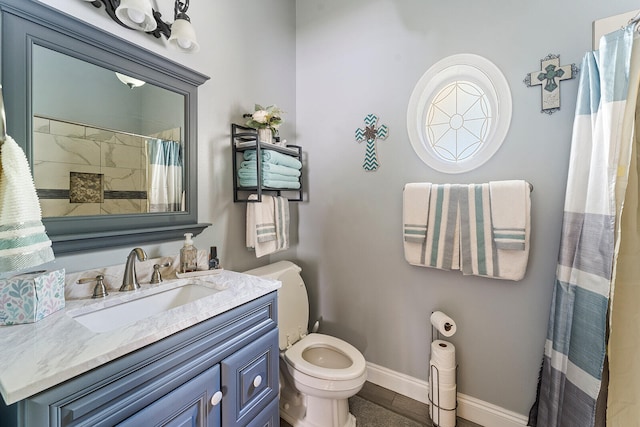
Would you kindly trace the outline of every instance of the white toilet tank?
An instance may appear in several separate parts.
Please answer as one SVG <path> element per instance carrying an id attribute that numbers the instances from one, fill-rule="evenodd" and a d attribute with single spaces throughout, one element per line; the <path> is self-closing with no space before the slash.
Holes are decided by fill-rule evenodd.
<path id="1" fill-rule="evenodd" d="M 295 264 L 289 261 L 281 261 L 244 272 L 251 275 L 282 281 L 282 286 L 278 291 L 278 312 L 279 346 L 280 350 L 285 350 L 291 346 L 308 333 L 309 309 L 309 304 L 307 292 L 303 281 L 300 275 L 301 268 Z"/>

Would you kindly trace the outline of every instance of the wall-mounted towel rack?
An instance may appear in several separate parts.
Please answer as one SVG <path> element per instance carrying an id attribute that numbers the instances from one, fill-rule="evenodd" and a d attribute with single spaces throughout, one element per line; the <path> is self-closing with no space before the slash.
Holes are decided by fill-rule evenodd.
<path id="1" fill-rule="evenodd" d="M 261 158 L 261 150 L 272 150 L 295 158 L 302 162 L 302 147 L 295 145 L 289 145 L 283 147 L 268 143 L 258 142 L 256 129 L 236 124 L 231 124 L 232 160 L 234 196 L 234 202 L 258 202 L 262 200 L 262 193 L 274 193 L 280 196 L 285 196 L 288 194 L 292 196 L 286 198 L 292 202 L 298 202 L 303 201 L 303 185 L 302 174 L 299 178 L 300 185 L 299 189 L 275 188 L 267 187 L 262 184 L 262 171 L 261 162 L 256 162 L 257 174 L 260 178 L 255 181 L 259 184 L 254 187 L 240 187 L 237 173 L 243 152 L 247 150 L 256 150 L 256 158 Z M 249 199 L 250 194 L 257 194 L 257 199 Z M 244 194 L 241 198 L 240 193 Z"/>

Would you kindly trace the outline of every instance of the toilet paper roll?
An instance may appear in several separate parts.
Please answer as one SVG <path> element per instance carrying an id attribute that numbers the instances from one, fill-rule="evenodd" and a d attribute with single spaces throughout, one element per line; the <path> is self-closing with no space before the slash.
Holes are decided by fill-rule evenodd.
<path id="1" fill-rule="evenodd" d="M 433 388 L 431 391 L 431 401 L 434 405 L 442 410 L 453 410 L 456 408 L 457 394 L 457 385 L 452 385 L 450 386 L 441 386 L 438 388 Z"/>
<path id="2" fill-rule="evenodd" d="M 438 368 L 432 363 L 430 364 L 429 379 L 429 383 L 435 390 L 440 386 L 451 386 L 456 384 L 456 368 L 442 369 L 444 368 Z"/>
<path id="3" fill-rule="evenodd" d="M 448 316 L 444 313 L 440 311 L 436 311 L 431 314 L 430 319 L 431 323 L 438 331 L 442 335 L 446 337 L 451 337 L 456 333 L 457 329 L 456 323 Z"/>
<path id="4" fill-rule="evenodd" d="M 431 344 L 431 362 L 439 369 L 450 369 L 456 367 L 455 346 L 451 343 L 446 341 L 440 340 L 434 340 Z"/>
<path id="5" fill-rule="evenodd" d="M 435 426 L 444 427 L 455 427 L 456 423 L 456 411 L 448 411 L 442 410 L 438 411 L 438 408 L 431 404 L 429 410 L 429 415 L 432 421 Z"/>

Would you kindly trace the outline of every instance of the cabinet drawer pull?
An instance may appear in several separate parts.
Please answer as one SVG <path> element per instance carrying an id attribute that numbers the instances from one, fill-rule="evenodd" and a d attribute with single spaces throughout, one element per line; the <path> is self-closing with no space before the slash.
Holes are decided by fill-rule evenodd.
<path id="1" fill-rule="evenodd" d="M 223 397 L 223 393 L 220 391 L 218 391 L 214 393 L 211 399 L 211 405 L 214 406 L 218 405 L 221 401 Z"/>
<path id="2" fill-rule="evenodd" d="M 262 382 L 262 377 L 259 375 L 258 375 L 254 378 L 253 383 L 254 387 L 256 388 L 260 386 Z"/>

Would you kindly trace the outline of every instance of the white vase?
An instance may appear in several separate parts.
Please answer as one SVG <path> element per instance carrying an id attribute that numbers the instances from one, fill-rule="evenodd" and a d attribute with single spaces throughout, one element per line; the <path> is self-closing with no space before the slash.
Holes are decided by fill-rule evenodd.
<path id="1" fill-rule="evenodd" d="M 258 129 L 258 142 L 265 143 L 273 143 L 272 130 L 269 128 L 265 128 L 263 129 Z"/>

